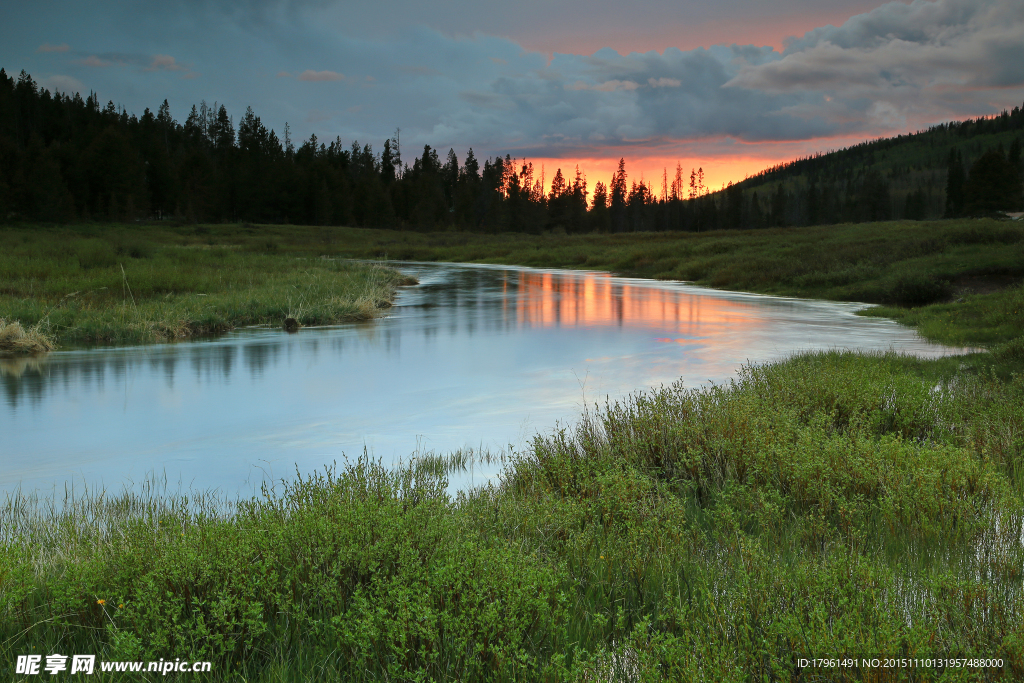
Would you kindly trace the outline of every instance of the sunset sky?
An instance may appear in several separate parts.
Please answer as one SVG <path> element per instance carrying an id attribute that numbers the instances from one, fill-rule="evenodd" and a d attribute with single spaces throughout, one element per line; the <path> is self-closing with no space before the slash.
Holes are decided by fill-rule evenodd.
<path id="1" fill-rule="evenodd" d="M 394 0 L 366 3 L 323 0 L 142 0 L 130 3 L 39 0 L 5 6 L 0 24 L 0 65 L 15 77 L 23 68 L 50 90 L 97 92 L 102 104 L 110 100 L 138 115 L 168 98 L 172 115 L 181 123 L 198 101 L 225 103 L 236 124 L 248 105 L 281 136 L 286 121 L 297 143 L 315 133 L 320 140 L 371 143 L 375 150 L 399 127 L 406 163 L 430 143 L 443 156 L 453 147 L 461 160 L 470 146 L 479 158 L 507 154 L 542 165 L 549 180 L 559 166 L 567 176 L 578 162 L 592 184 L 607 180 L 621 156 L 631 177 L 645 176 L 660 190 L 662 168 L 703 166 L 713 189 L 778 162 L 948 120 L 994 114 L 1024 102 L 1024 3 L 1019 0 L 943 0 L 880 4 L 866 0 L 648 0 L 636 2 L 511 0 L 507 2 Z"/>

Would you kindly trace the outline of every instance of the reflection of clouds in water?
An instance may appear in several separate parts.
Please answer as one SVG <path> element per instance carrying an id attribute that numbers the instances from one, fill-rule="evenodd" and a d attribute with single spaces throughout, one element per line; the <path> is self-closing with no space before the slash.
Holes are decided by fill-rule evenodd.
<path id="1" fill-rule="evenodd" d="M 0 471 L 0 489 L 25 481 L 49 486 L 73 472 L 110 481 L 165 468 L 171 477 L 234 491 L 258 462 L 279 476 L 312 471 L 345 455 L 357 457 L 365 448 L 385 461 L 412 453 L 418 438 L 439 453 L 467 446 L 495 450 L 528 443 L 530 435 L 576 419 L 583 407 L 682 379 L 689 386 L 729 378 L 742 363 L 770 360 L 807 348 L 896 348 L 930 356 L 947 350 L 924 342 L 892 321 L 855 317 L 856 304 L 790 300 L 702 289 L 679 283 L 646 282 L 596 273 L 430 264 L 403 264 L 423 284 L 403 290 L 385 319 L 327 328 L 307 328 L 291 336 L 278 329 L 244 329 L 215 340 L 132 348 L 95 349 L 54 353 L 38 365 L 0 365 L 5 398 L 0 407 L 0 433 L 22 459 Z"/>

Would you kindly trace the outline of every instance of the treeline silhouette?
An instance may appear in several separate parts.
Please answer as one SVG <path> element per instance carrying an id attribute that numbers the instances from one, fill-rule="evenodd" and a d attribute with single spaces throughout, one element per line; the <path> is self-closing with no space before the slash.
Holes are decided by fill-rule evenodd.
<path id="1" fill-rule="evenodd" d="M 704 169 L 664 171 L 660 191 L 649 181 L 630 179 L 623 159 L 607 184 L 598 181 L 591 190 L 583 170 L 556 171 L 550 183 L 531 162 L 506 156 L 478 161 L 471 148 L 461 163 L 452 149 L 443 159 L 428 145 L 409 162 L 403 161 L 399 130 L 376 154 L 370 144 L 319 141 L 315 135 L 295 145 L 287 124 L 281 136 L 266 127 L 250 107 L 236 124 L 223 105 L 194 105 L 182 125 L 172 117 L 167 101 L 138 117 L 90 95 L 50 93 L 23 71 L 16 80 L 0 68 L 0 221 L 176 220 L 198 222 L 247 222 L 433 229 L 456 228 L 489 232 L 710 230 L 961 215 L 1020 208 L 1020 135 L 1024 120 L 1019 107 L 994 118 L 944 124 L 913 135 L 874 141 L 769 169 L 750 179 L 713 191 L 704 185 Z"/>

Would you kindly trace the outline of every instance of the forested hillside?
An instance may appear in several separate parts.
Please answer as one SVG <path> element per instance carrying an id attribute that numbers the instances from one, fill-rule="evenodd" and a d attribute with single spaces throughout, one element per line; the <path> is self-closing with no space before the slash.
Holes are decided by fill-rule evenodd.
<path id="1" fill-rule="evenodd" d="M 0 221 L 179 220 L 394 227 L 424 230 L 455 228 L 486 232 L 705 230 L 986 214 L 1021 206 L 1021 147 L 1024 119 L 1019 107 L 997 117 L 940 125 L 916 134 L 875 141 L 783 165 L 713 193 L 704 185 L 703 170 L 665 172 L 660 186 L 630 179 L 624 159 L 611 179 L 590 185 L 581 168 L 557 170 L 549 187 L 530 162 L 505 156 L 479 161 L 471 151 L 460 162 L 453 150 L 442 156 L 428 145 L 403 158 L 399 130 L 379 148 L 353 141 L 291 140 L 287 124 L 281 133 L 266 127 L 250 107 L 236 122 L 223 105 L 200 103 L 179 124 L 165 102 L 137 116 L 91 95 L 50 94 L 24 72 L 14 79 L 0 68 Z"/>
<path id="2" fill-rule="evenodd" d="M 846 149 L 820 154 L 768 169 L 738 184 L 739 190 L 749 198 L 756 192 L 770 215 L 770 225 L 804 225 L 896 219 L 916 220 L 981 214 L 1021 208 L 1021 147 L 1024 136 L 1024 114 L 1018 106 L 1011 112 L 1003 111 L 999 116 L 940 124 L 913 134 L 865 142 Z M 967 187 L 968 174 L 974 175 L 974 185 Z"/>

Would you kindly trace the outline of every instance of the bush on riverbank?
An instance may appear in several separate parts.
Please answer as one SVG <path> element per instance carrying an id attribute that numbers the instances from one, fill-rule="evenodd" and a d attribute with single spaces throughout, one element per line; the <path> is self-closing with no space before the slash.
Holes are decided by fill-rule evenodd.
<path id="1" fill-rule="evenodd" d="M 18 321 L 10 322 L 0 317 L 0 356 L 13 356 L 36 355 L 51 351 L 54 347 L 53 341 L 36 326 L 26 331 Z"/>
<path id="2" fill-rule="evenodd" d="M 450 497 L 435 467 L 388 472 L 366 460 L 227 506 L 202 495 L 191 501 L 168 495 L 90 496 L 52 508 L 17 497 L 0 510 L 0 659 L 27 652 L 95 652 L 103 659 L 209 658 L 216 662 L 214 680 L 608 680 L 617 671 L 622 680 L 795 679 L 797 657 L 1003 657 L 1006 678 L 1024 676 L 1024 547 L 1021 543 L 1024 379 L 1002 380 L 961 370 L 957 362 L 821 352 L 746 370 L 730 385 L 700 389 L 672 386 L 585 414 L 577 426 L 537 440 L 514 461 L 500 486 Z M 873 672 L 855 669 L 849 677 L 866 680 Z"/>

